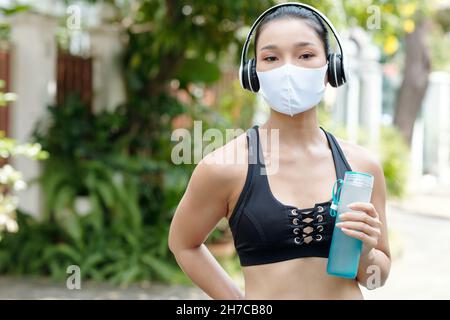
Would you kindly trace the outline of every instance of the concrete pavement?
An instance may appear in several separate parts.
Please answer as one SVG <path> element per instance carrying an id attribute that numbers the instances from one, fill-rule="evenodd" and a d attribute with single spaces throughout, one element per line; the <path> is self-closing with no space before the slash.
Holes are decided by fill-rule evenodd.
<path id="1" fill-rule="evenodd" d="M 366 299 L 450 299 L 450 218 L 436 215 L 416 214 L 391 207 L 388 211 L 388 227 L 394 231 L 396 236 L 401 241 L 402 253 L 400 257 L 393 259 L 389 278 L 384 287 L 369 291 L 364 289 L 363 293 Z"/>

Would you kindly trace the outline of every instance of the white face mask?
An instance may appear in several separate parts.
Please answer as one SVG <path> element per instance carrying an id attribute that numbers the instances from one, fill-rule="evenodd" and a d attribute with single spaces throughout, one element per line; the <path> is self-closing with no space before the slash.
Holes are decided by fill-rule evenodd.
<path id="1" fill-rule="evenodd" d="M 325 89 L 325 75 L 328 68 L 328 63 L 319 68 L 305 68 L 286 63 L 282 66 L 271 70 L 257 73 L 260 85 L 260 90 L 264 98 L 271 108 L 281 113 L 293 116 L 294 115 L 305 111 L 315 106 L 322 100 Z"/>

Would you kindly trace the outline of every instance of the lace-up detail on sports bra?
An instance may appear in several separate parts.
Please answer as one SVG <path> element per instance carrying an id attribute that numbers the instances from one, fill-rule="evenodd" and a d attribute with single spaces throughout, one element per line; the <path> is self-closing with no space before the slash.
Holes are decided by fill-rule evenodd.
<path id="1" fill-rule="evenodd" d="M 229 224 L 234 240 L 234 244 L 242 266 L 256 265 L 276 262 L 303 257 L 328 257 L 335 220 L 329 213 L 331 203 L 331 199 L 325 202 L 316 203 L 313 208 L 300 208 L 290 205 L 286 205 L 277 200 L 271 192 L 265 169 L 264 159 L 259 139 L 259 129 L 257 125 L 247 131 L 248 155 L 248 169 L 245 184 L 234 209 L 229 219 Z M 352 170 L 334 136 L 320 127 L 326 135 L 332 154 L 337 178 L 343 179 L 345 172 Z"/>

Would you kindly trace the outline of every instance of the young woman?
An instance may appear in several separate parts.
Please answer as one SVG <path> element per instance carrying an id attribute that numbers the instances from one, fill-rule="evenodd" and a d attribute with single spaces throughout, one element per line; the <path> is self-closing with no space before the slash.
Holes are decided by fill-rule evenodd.
<path id="1" fill-rule="evenodd" d="M 196 167 L 172 221 L 169 237 L 169 246 L 184 272 L 213 299 L 363 299 L 359 285 L 372 288 L 374 281 L 380 286 L 386 282 L 390 268 L 390 259 L 385 210 L 386 192 L 383 171 L 377 159 L 360 146 L 335 138 L 318 124 L 316 107 L 322 98 L 325 85 L 329 81 L 328 32 L 321 18 L 310 9 L 296 5 L 282 5 L 265 15 L 257 27 L 255 37 L 255 61 L 260 90 L 271 108 L 270 117 L 262 126 L 255 126 L 222 147 L 208 154 Z M 326 271 L 327 260 L 335 219 L 329 215 L 332 184 L 348 170 L 366 172 L 375 176 L 371 201 L 367 203 L 354 203 L 351 212 L 341 215 L 342 223 L 338 225 L 346 235 L 362 240 L 363 247 L 356 279 L 346 279 L 328 275 Z M 245 283 L 245 294 L 239 289 L 204 245 L 204 241 L 223 216 L 228 219 L 242 267 Z M 278 146 L 274 148 L 270 137 L 273 130 L 278 132 Z M 236 151 L 245 154 L 245 162 L 234 161 Z M 256 162 L 252 161 L 254 154 L 260 155 Z"/>

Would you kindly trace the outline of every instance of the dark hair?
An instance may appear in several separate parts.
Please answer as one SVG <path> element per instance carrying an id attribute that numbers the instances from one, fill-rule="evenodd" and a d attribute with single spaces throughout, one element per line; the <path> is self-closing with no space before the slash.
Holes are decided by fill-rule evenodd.
<path id="1" fill-rule="evenodd" d="M 322 41 L 327 56 L 329 52 L 329 41 L 328 30 L 325 25 L 321 18 L 316 14 L 310 10 L 294 5 L 288 5 L 286 6 L 282 6 L 276 9 L 272 12 L 265 16 L 258 25 L 255 31 L 254 50 L 255 58 L 256 60 L 256 53 L 257 42 L 260 34 L 264 26 L 269 22 L 283 18 L 289 18 L 300 19 L 304 20 L 308 25 L 312 27 Z"/>

